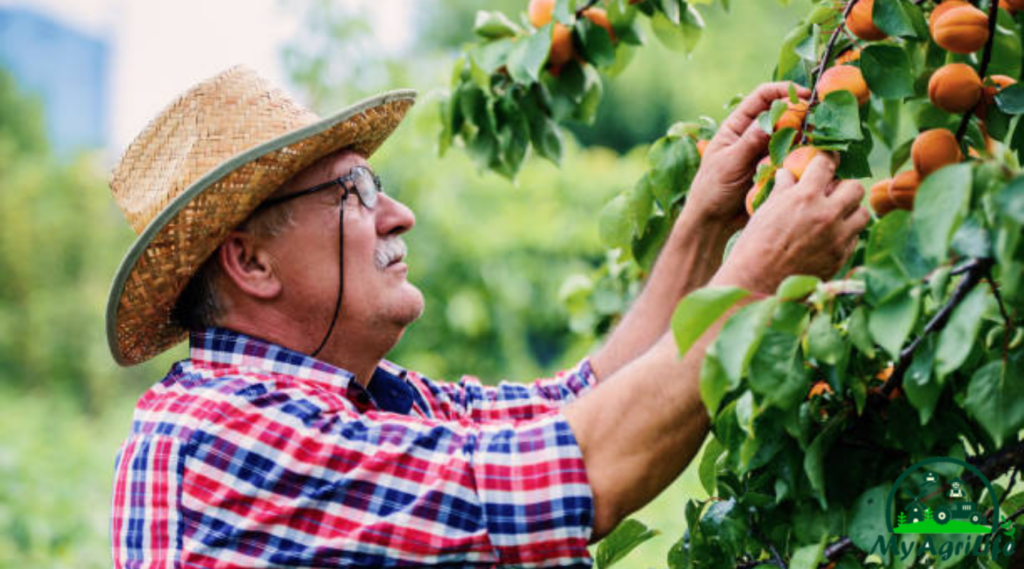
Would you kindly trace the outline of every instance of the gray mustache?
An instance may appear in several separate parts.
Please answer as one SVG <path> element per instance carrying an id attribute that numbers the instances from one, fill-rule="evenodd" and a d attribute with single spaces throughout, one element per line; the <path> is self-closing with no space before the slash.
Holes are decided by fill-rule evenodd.
<path id="1" fill-rule="evenodd" d="M 404 258 L 407 253 L 407 249 L 405 244 L 401 237 L 394 236 L 385 239 L 378 243 L 374 252 L 374 258 L 376 267 L 380 270 L 386 269 L 388 265 L 397 259 Z"/>

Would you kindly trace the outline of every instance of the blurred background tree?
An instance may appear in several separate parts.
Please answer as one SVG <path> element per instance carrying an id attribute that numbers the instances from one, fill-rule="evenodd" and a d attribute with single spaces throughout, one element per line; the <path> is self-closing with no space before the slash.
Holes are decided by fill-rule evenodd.
<path id="1" fill-rule="evenodd" d="M 414 324 L 389 358 L 437 378 L 452 380 L 467 372 L 486 380 L 525 379 L 570 365 L 591 350 L 598 338 L 573 332 L 562 297 L 604 261 L 597 231 L 597 213 L 609 198 L 632 184 L 645 169 L 645 146 L 675 121 L 705 115 L 721 120 L 727 112 L 723 104 L 770 76 L 781 36 L 806 10 L 807 0 L 796 0 L 787 8 L 757 0 L 735 0 L 732 13 L 701 6 L 707 25 L 696 50 L 688 57 L 666 50 L 652 38 L 621 75 L 605 83 L 605 95 L 593 127 L 574 126 L 560 167 L 530 157 L 514 184 L 490 172 L 480 172 L 460 149 L 437 157 L 438 91 L 447 87 L 456 49 L 472 37 L 472 22 L 479 3 L 466 0 L 425 0 L 419 3 L 413 39 L 397 54 L 381 50 L 366 12 L 346 2 L 284 0 L 284 7 L 304 13 L 302 32 L 281 52 L 293 84 L 319 113 L 328 113 L 382 89 L 412 86 L 421 96 L 403 127 L 372 160 L 389 190 L 417 213 L 417 227 L 408 235 L 410 279 L 422 289 L 427 301 L 425 316 Z M 122 370 L 111 360 L 105 343 L 103 316 L 110 279 L 134 237 L 106 189 L 107 168 L 99 152 L 86 152 L 69 162 L 53 158 L 38 103 L 20 92 L 8 76 L 0 72 L 0 186 L 4 200 L 0 220 L 0 567 L 109 567 L 107 518 L 114 457 L 129 427 L 133 401 L 187 351 L 183 345 L 142 366 Z M 679 528 L 685 499 L 701 492 L 689 473 L 639 516 L 657 526 Z M 661 566 L 668 544 L 657 538 L 629 558 L 627 566 Z M 527 1 L 494 0 L 486 6 L 518 18 Z"/>

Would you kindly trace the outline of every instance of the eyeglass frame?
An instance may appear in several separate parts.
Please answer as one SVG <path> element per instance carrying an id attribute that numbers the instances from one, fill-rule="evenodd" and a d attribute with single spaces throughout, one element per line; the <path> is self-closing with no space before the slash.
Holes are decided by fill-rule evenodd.
<path id="1" fill-rule="evenodd" d="M 349 195 L 354 192 L 362 205 L 368 209 L 373 210 L 378 202 L 378 195 L 384 193 L 380 178 L 377 174 L 364 166 L 358 165 L 352 167 L 349 173 L 339 177 L 296 192 L 275 198 L 266 200 L 257 207 L 255 211 L 261 211 L 288 201 L 324 190 L 337 185 L 343 189 L 341 200 L 342 207 Z M 358 176 L 365 173 L 370 175 L 375 187 L 376 192 L 372 199 L 372 204 L 367 203 L 367 199 L 363 194 L 358 185 L 353 182 Z M 352 181 L 351 187 L 345 184 Z"/>

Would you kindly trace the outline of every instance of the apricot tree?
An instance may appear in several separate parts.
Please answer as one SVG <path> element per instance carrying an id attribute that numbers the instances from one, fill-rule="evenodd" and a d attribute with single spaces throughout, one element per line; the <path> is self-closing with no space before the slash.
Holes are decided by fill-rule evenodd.
<path id="1" fill-rule="evenodd" d="M 812 88 L 809 100 L 779 100 L 757 121 L 771 137 L 768 154 L 758 163 L 746 204 L 751 216 L 771 194 L 776 169 L 785 167 L 798 176 L 816 151 L 840 154 L 839 177 L 864 179 L 875 216 L 844 271 L 828 283 L 812 277 L 791 277 L 772 295 L 743 306 L 730 317 L 705 355 L 700 391 L 713 428 L 698 469 L 709 500 L 690 500 L 685 509 L 686 531 L 666 556 L 669 567 L 954 567 L 1021 567 L 1014 525 L 1024 521 L 1024 494 L 1016 487 L 1024 461 L 1024 329 L 1019 316 L 1024 308 L 1024 125 L 1024 88 L 1015 81 L 1021 74 L 1024 0 L 819 0 L 783 42 L 773 78 Z M 512 178 L 530 150 L 557 163 L 561 152 L 561 122 L 592 119 L 602 92 L 602 74 L 612 78 L 642 43 L 644 19 L 660 40 L 683 51 L 691 48 L 702 26 L 698 6 L 714 0 L 532 1 L 522 22 L 498 13 L 480 12 L 476 27 L 480 42 L 467 48 L 456 64 L 451 90 L 443 105 L 442 151 L 457 142 L 482 165 Z M 603 331 L 613 324 L 623 303 L 588 302 L 592 297 L 635 294 L 682 206 L 714 122 L 679 122 L 649 147 L 650 170 L 603 209 L 598 227 L 610 251 L 607 263 L 565 294 L 579 321 Z M 946 480 L 959 476 L 974 491 L 985 524 L 1002 529 L 977 543 L 984 557 L 948 536 L 901 535 L 897 551 L 877 549 L 875 539 L 890 532 L 898 511 L 886 511 L 885 498 L 901 472 L 920 460 L 934 455 L 962 459 L 995 483 L 991 496 L 972 469 L 934 468 Z M 685 352 L 703 331 L 749 292 L 706 287 L 683 298 L 671 321 L 680 350 Z M 598 554 L 598 565 L 609 565 L 651 532 L 632 521 L 610 536 Z M 924 484 L 922 471 L 896 488 L 896 502 L 906 504 Z"/>

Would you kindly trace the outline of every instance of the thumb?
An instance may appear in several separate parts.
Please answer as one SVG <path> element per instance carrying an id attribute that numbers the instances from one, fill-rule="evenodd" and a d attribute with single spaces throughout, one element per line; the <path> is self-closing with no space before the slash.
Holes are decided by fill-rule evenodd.
<path id="1" fill-rule="evenodd" d="M 733 150 L 739 162 L 746 163 L 751 163 L 764 154 L 768 147 L 770 136 L 761 129 L 756 120 L 749 125 L 740 138 L 733 146 Z"/>

